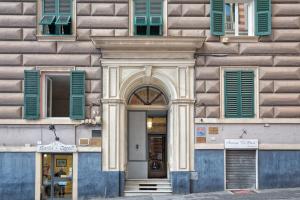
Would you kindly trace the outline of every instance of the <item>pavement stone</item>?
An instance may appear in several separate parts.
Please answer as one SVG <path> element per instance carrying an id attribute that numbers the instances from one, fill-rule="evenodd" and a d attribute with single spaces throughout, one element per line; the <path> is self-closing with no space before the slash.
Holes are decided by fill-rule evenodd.
<path id="1" fill-rule="evenodd" d="M 104 199 L 115 200 L 300 200 L 300 188 L 290 188 L 286 189 L 278 189 L 260 190 L 255 192 L 257 193 L 249 194 L 233 194 L 229 192 L 225 191 L 224 192 L 206 193 L 196 193 L 185 195 L 174 195 L 154 196 L 156 195 L 150 196 L 151 195 L 145 196 L 124 197 L 112 198 L 106 198 Z M 87 199 L 90 200 L 103 200 L 103 198 L 94 198 L 92 199 Z"/>

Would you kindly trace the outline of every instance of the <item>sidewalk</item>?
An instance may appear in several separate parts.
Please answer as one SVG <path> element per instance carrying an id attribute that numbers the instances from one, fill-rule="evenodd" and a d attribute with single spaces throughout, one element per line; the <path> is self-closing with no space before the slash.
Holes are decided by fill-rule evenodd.
<path id="1" fill-rule="evenodd" d="M 223 191 L 225 192 L 209 193 L 201 193 L 185 195 L 177 195 L 155 196 L 139 196 L 129 197 L 109 198 L 112 200 L 167 200 L 300 200 L 300 188 L 292 188 L 288 189 L 281 189 L 261 190 L 256 192 L 258 193 L 246 194 L 233 194 L 229 192 Z M 92 200 L 101 200 L 99 199 L 89 199 Z"/>

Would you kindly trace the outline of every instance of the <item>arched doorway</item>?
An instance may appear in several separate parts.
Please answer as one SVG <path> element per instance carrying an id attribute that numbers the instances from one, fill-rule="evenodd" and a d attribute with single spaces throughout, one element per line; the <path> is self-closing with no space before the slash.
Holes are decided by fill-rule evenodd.
<path id="1" fill-rule="evenodd" d="M 156 87 L 149 85 L 145 85 L 134 90 L 129 96 L 127 103 L 128 134 L 127 139 L 128 148 L 127 173 L 127 179 L 136 179 L 167 178 L 168 170 L 167 168 L 168 164 L 167 144 L 168 136 L 168 100 L 163 91 Z"/>

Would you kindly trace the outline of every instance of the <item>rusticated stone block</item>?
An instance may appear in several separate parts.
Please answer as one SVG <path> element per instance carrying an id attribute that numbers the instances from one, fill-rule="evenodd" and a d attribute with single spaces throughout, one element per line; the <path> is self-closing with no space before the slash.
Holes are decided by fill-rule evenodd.
<path id="1" fill-rule="evenodd" d="M 219 80 L 220 78 L 220 71 L 219 67 L 201 67 L 203 68 L 197 67 L 195 71 L 196 71 L 196 79 L 199 80 Z"/>
<path id="2" fill-rule="evenodd" d="M 22 38 L 22 33 L 20 28 L 0 28 L 0 40 L 21 40 Z"/>
<path id="3" fill-rule="evenodd" d="M 119 3 L 115 4 L 115 15 L 118 16 L 128 16 L 128 5 L 129 4 L 125 3 L 120 4 L 122 3 Z"/>
<path id="4" fill-rule="evenodd" d="M 60 53 L 64 54 L 81 53 L 98 53 L 101 51 L 98 49 L 96 49 L 92 42 L 81 42 L 75 41 L 77 42 L 57 42 L 57 52 Z"/>
<path id="5" fill-rule="evenodd" d="M 205 9 L 204 4 L 182 4 L 182 16 L 204 16 L 205 14 Z"/>
<path id="6" fill-rule="evenodd" d="M 85 40 L 90 40 L 90 38 L 91 30 L 89 29 L 77 29 L 77 40 L 83 40 L 87 41 Z"/>
<path id="7" fill-rule="evenodd" d="M 274 41 L 300 41 L 300 29 L 278 29 L 276 30 L 277 29 L 273 30 L 273 35 Z"/>
<path id="8" fill-rule="evenodd" d="M 86 93 L 85 98 L 86 96 L 86 105 L 100 105 L 101 95 L 100 93 Z"/>
<path id="9" fill-rule="evenodd" d="M 298 1 L 298 4 L 273 4 L 272 9 L 272 15 L 275 16 L 300 16 L 300 5 Z"/>
<path id="10" fill-rule="evenodd" d="M 300 93 L 300 80 L 292 81 L 286 80 L 282 80 L 284 81 L 274 81 L 274 89 L 276 93 Z"/>
<path id="11" fill-rule="evenodd" d="M 21 63 L 22 61 L 22 56 L 19 54 L 0 54 L 0 65 L 4 66 L 7 65 L 14 66 L 23 64 Z"/>
<path id="12" fill-rule="evenodd" d="M 291 107 L 274 107 L 274 116 L 277 118 L 299 118 L 300 116 L 300 106 L 293 106 Z"/>
<path id="13" fill-rule="evenodd" d="M 271 67 L 273 68 L 265 67 L 261 67 L 260 70 L 260 79 L 267 80 L 295 80 L 300 79 L 300 68 L 298 67 Z"/>
<path id="14" fill-rule="evenodd" d="M 188 30 L 184 30 L 183 28 L 182 32 L 182 36 L 185 37 L 199 37 L 204 36 L 205 32 L 204 30 L 198 30 L 200 29 L 196 30 L 198 29 L 194 30 L 196 29 Z"/>
<path id="15" fill-rule="evenodd" d="M 195 117 L 198 118 L 205 118 L 206 116 L 205 111 L 205 107 L 203 106 L 198 106 L 196 107 L 195 108 Z"/>
<path id="16" fill-rule="evenodd" d="M 196 94 L 196 105 L 203 106 L 219 106 L 220 99 L 220 95 L 216 93 L 200 93 Z"/>
<path id="17" fill-rule="evenodd" d="M 182 4 L 168 4 L 168 16 L 181 16 L 182 14 Z"/>
<path id="18" fill-rule="evenodd" d="M 205 91 L 205 81 L 203 80 L 196 80 L 195 85 L 196 94 L 197 93 L 204 93 Z"/>
<path id="19" fill-rule="evenodd" d="M 210 16 L 210 4 L 205 4 L 205 16 L 208 17 Z"/>
<path id="20" fill-rule="evenodd" d="M 210 19 L 207 17 L 169 17 L 168 20 L 168 28 L 175 29 L 185 29 L 183 28 L 192 29 L 208 29 L 210 26 Z"/>
<path id="21" fill-rule="evenodd" d="M 300 17 L 273 17 L 272 20 L 272 28 L 276 29 L 281 28 L 287 28 L 296 29 L 300 27 Z"/>
<path id="22" fill-rule="evenodd" d="M 22 92 L 22 81 L 20 80 L 0 80 L 0 92 Z"/>
<path id="23" fill-rule="evenodd" d="M 220 116 L 220 107 L 218 106 L 207 106 L 206 109 L 206 117 L 209 118 L 219 118 Z"/>
<path id="24" fill-rule="evenodd" d="M 200 48 L 197 52 L 201 53 L 212 54 L 238 54 L 239 50 L 239 48 L 238 43 L 233 43 L 227 44 L 211 42 L 205 42 L 202 48 Z"/>
<path id="25" fill-rule="evenodd" d="M 0 106 L 0 119 L 21 119 L 22 117 L 22 107 L 20 106 Z"/>
<path id="26" fill-rule="evenodd" d="M 91 14 L 93 15 L 110 16 L 114 15 L 114 4 L 112 3 L 92 3 L 91 6 Z"/>
<path id="27" fill-rule="evenodd" d="M 32 28 L 36 27 L 36 16 L 22 15 L 2 15 L 0 18 L 0 27 L 17 27 Z"/>
<path id="28" fill-rule="evenodd" d="M 36 42 L 18 41 L 20 42 L 14 41 L 0 41 L 0 53 L 56 53 L 56 47 L 55 43 L 51 42 Z"/>
<path id="29" fill-rule="evenodd" d="M 76 6 L 77 10 L 77 15 L 90 15 L 91 11 L 90 3 L 77 3 L 77 8 Z"/>
<path id="30" fill-rule="evenodd" d="M 273 62 L 272 60 L 272 56 L 227 56 L 223 57 L 217 56 L 207 56 L 206 61 L 206 65 L 228 66 L 257 66 L 262 65 L 267 66 L 271 66 Z"/>
<path id="31" fill-rule="evenodd" d="M 0 2 L 0 14 L 2 15 L 7 14 L 11 14 L 15 15 L 18 14 L 22 14 L 22 3 L 20 2 Z"/>
<path id="32" fill-rule="evenodd" d="M 24 2 L 23 5 L 23 14 L 26 15 L 35 15 L 36 13 L 36 3 L 34 2 Z"/>
<path id="33" fill-rule="evenodd" d="M 217 81 L 213 80 L 207 80 L 205 84 L 205 91 L 208 93 L 216 93 L 220 92 L 220 81 L 216 80 Z"/>
<path id="34" fill-rule="evenodd" d="M 282 93 L 278 94 L 260 94 L 260 105 L 267 106 L 295 106 L 300 105 L 300 94 L 286 93 Z"/>
<path id="35" fill-rule="evenodd" d="M 101 80 L 92 80 L 91 83 L 91 92 L 94 93 L 101 93 L 102 92 L 101 89 L 102 87 Z"/>
<path id="36" fill-rule="evenodd" d="M 85 106 L 85 119 L 91 119 L 91 106 Z"/>
<path id="37" fill-rule="evenodd" d="M 91 35 L 94 36 L 114 36 L 114 29 L 92 29 L 91 31 Z"/>
<path id="38" fill-rule="evenodd" d="M 260 106 L 260 117 L 263 118 L 273 118 L 274 116 L 274 108 L 271 106 Z"/>
<path id="39" fill-rule="evenodd" d="M 85 92 L 87 93 L 91 93 L 91 80 L 86 80 L 85 83 Z"/>
<path id="40" fill-rule="evenodd" d="M 91 65 L 94 66 L 100 66 L 100 54 L 94 54 L 96 55 L 91 55 Z"/>
<path id="41" fill-rule="evenodd" d="M 115 29 L 115 36 L 118 37 L 124 37 L 129 35 L 128 29 Z"/>
<path id="42" fill-rule="evenodd" d="M 276 42 L 278 43 L 241 43 L 240 46 L 240 53 L 243 54 L 293 54 L 300 53 L 300 43 L 280 43 Z"/>
<path id="43" fill-rule="evenodd" d="M 128 17 L 126 16 L 78 16 L 77 19 L 77 27 L 80 28 L 128 28 Z"/>
<path id="44" fill-rule="evenodd" d="M 261 80 L 260 83 L 260 92 L 265 93 L 273 93 L 274 91 L 274 82 L 272 81 L 267 81 Z"/>
<path id="45" fill-rule="evenodd" d="M 300 56 L 275 56 L 274 59 L 274 65 L 277 66 L 300 66 Z"/>
<path id="46" fill-rule="evenodd" d="M 23 93 L 1 93 L 0 98 L 0 105 L 3 106 L 8 105 L 6 106 L 10 105 L 12 106 L 19 105 L 23 105 L 24 98 L 23 97 Z"/>
<path id="47" fill-rule="evenodd" d="M 99 67 L 78 67 L 75 69 L 80 70 L 84 70 L 86 75 L 86 80 L 101 80 L 101 68 Z"/>
<path id="48" fill-rule="evenodd" d="M 168 29 L 168 36 L 182 36 L 182 30 L 180 29 Z"/>
<path id="49" fill-rule="evenodd" d="M 219 42 L 220 41 L 220 37 L 218 36 L 213 36 L 210 32 L 210 30 L 205 30 L 206 42 Z"/>
<path id="50" fill-rule="evenodd" d="M 0 79 L 4 80 L 8 80 L 12 79 L 16 80 L 18 79 L 22 80 L 24 77 L 24 70 L 32 70 L 35 68 L 33 67 L 0 67 Z"/>
<path id="51" fill-rule="evenodd" d="M 23 31 L 23 40 L 28 41 L 35 41 L 36 39 L 36 29 L 34 28 L 24 28 Z"/>
<path id="52" fill-rule="evenodd" d="M 27 65 L 40 66 L 38 65 L 47 66 L 90 66 L 90 55 L 81 55 L 71 54 L 73 55 L 68 54 L 64 55 L 48 54 L 24 54 L 23 57 L 23 65 Z"/>

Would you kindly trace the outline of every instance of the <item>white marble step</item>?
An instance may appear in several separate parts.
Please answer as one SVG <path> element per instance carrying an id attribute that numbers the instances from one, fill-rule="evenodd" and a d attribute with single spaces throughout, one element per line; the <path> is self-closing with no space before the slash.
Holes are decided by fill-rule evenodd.
<path id="1" fill-rule="evenodd" d="M 171 194 L 172 192 L 172 187 L 169 179 L 131 179 L 130 180 L 126 180 L 125 184 L 125 188 L 124 195 L 127 196 L 147 195 L 158 195 Z"/>

